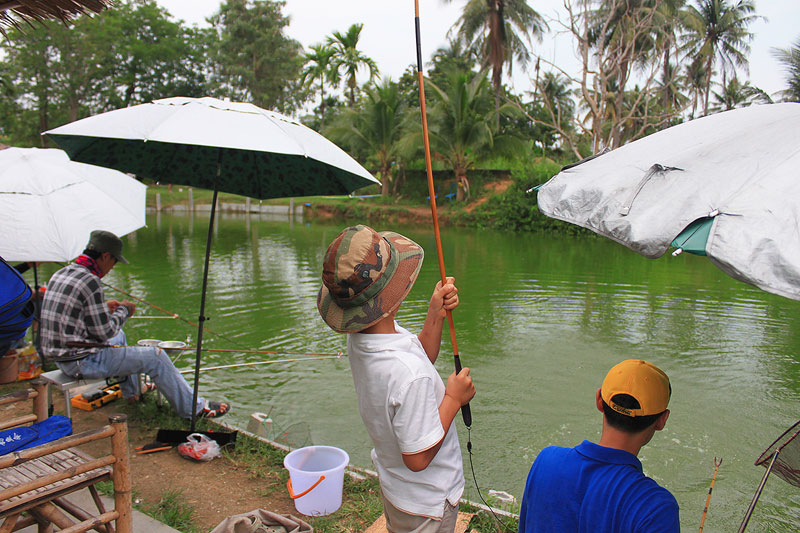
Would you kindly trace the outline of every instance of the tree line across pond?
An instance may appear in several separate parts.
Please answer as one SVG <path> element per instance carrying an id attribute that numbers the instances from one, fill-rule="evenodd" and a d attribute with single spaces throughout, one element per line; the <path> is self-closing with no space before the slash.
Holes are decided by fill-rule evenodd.
<path id="1" fill-rule="evenodd" d="M 566 0 L 561 20 L 548 22 L 525 0 L 465 0 L 462 14 L 450 32 L 450 44 L 436 51 L 426 66 L 430 137 L 435 167 L 452 171 L 460 201 L 469 195 L 468 171 L 476 167 L 513 169 L 515 163 L 543 155 L 571 160 L 622 144 L 687 119 L 758 102 L 778 100 L 800 101 L 800 40 L 772 53 L 786 70 L 787 90 L 770 96 L 741 77 L 747 70 L 752 24 L 759 19 L 754 0 Z M 301 119 L 342 146 L 368 167 L 377 169 L 387 195 L 400 193 L 405 169 L 423 168 L 420 118 L 416 69 L 411 65 L 397 81 L 381 77 L 378 65 L 359 48 L 360 23 L 323 37 L 307 50 L 289 35 L 283 0 L 225 0 L 203 29 L 175 20 L 153 0 L 123 0 L 98 15 L 80 17 L 68 25 L 56 21 L 12 29 L 0 46 L 0 142 L 22 146 L 44 145 L 39 132 L 89 115 L 170 96 L 218 96 L 294 115 L 310 102 L 314 109 Z M 566 31 L 582 64 L 575 73 L 537 57 L 537 47 L 546 34 Z M 503 84 L 512 66 L 529 73 L 532 90 L 518 95 Z M 359 84 L 358 73 L 366 73 L 369 81 Z"/>

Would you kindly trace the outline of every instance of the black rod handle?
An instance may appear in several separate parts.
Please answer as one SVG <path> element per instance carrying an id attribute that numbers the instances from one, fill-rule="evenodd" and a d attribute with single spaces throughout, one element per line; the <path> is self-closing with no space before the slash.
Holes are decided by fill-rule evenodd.
<path id="1" fill-rule="evenodd" d="M 467 428 L 471 427 L 472 423 L 471 409 L 469 403 L 467 403 L 461 407 L 462 417 L 464 423 Z M 462 368 L 459 355 L 455 353 L 454 358 L 456 374 L 461 372 Z"/>

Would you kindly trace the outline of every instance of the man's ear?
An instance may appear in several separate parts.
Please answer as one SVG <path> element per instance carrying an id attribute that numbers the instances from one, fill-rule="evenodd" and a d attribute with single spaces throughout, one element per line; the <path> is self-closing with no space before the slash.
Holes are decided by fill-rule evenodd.
<path id="1" fill-rule="evenodd" d="M 664 428 L 669 417 L 670 412 L 667 408 L 662 415 L 656 420 L 655 425 L 655 429 L 657 430 L 661 430 Z"/>
<path id="2" fill-rule="evenodd" d="M 596 393 L 596 405 L 597 409 L 601 412 L 604 412 L 603 406 L 604 402 L 603 403 L 602 393 L 600 388 L 599 387 Z"/>

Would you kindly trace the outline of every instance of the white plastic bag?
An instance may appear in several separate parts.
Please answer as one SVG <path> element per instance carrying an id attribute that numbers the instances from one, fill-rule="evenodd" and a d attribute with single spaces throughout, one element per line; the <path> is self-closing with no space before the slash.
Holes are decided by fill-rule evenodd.
<path id="1" fill-rule="evenodd" d="M 209 461 L 221 455 L 219 444 L 214 440 L 200 433 L 192 433 L 187 438 L 187 442 L 179 444 L 177 448 L 180 455 L 187 458 L 202 461 Z"/>

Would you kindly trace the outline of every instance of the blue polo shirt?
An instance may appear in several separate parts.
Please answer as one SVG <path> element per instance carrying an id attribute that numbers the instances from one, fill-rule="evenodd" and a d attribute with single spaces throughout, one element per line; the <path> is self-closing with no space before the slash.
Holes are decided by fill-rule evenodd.
<path id="1" fill-rule="evenodd" d="M 519 526 L 519 533 L 565 532 L 596 533 L 671 533 L 680 531 L 678 503 L 669 491 L 659 486 L 655 481 L 644 475 L 641 463 L 636 456 L 626 451 L 601 446 L 587 441 L 574 448 L 546 447 L 537 457 L 529 473 L 522 502 Z"/>

